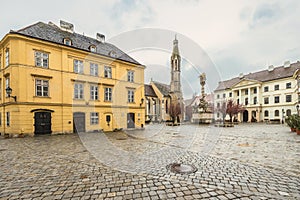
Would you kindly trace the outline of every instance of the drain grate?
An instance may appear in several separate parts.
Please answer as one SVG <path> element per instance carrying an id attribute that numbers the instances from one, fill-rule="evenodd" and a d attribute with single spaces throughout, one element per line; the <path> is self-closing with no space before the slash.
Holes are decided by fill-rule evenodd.
<path id="1" fill-rule="evenodd" d="M 174 173 L 185 174 L 189 174 L 194 173 L 198 170 L 197 169 L 195 166 L 188 164 L 176 163 L 172 163 L 167 166 L 167 169 Z"/>

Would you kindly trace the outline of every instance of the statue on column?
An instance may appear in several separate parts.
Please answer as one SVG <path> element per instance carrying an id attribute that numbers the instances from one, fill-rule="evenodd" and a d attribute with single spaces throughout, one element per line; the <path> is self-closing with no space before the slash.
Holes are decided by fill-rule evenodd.
<path id="1" fill-rule="evenodd" d="M 203 73 L 199 76 L 200 78 L 201 92 L 201 96 L 200 101 L 198 106 L 199 112 L 207 112 L 208 104 L 205 99 L 205 89 L 206 79 L 206 75 L 207 74 Z"/>

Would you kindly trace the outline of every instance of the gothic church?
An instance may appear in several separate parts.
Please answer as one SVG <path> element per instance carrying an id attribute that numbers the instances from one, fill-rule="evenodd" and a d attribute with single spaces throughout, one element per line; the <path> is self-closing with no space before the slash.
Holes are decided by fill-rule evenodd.
<path id="1" fill-rule="evenodd" d="M 181 87 L 181 82 L 180 78 L 181 74 L 181 57 L 179 52 L 178 41 L 175 35 L 173 43 L 173 50 L 170 61 L 171 61 L 171 78 L 170 85 L 151 80 L 150 84 L 145 84 L 145 93 L 146 103 L 145 107 L 146 111 L 146 119 L 145 117 L 146 122 L 160 122 L 164 121 L 171 120 L 171 116 L 170 115 L 172 111 L 172 106 L 179 104 L 180 109 L 181 113 L 178 117 L 177 122 L 183 121 L 184 109 L 183 97 Z"/>

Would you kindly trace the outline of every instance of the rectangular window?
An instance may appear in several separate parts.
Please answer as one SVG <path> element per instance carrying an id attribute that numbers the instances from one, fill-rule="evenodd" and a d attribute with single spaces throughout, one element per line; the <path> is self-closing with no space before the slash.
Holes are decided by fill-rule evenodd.
<path id="1" fill-rule="evenodd" d="M 104 77 L 107 78 L 112 78 L 112 68 L 107 66 L 105 66 L 104 69 Z"/>
<path id="2" fill-rule="evenodd" d="M 291 87 L 291 82 L 287 82 L 289 83 L 286 83 L 286 89 L 290 89 Z"/>
<path id="3" fill-rule="evenodd" d="M 49 55 L 48 53 L 38 52 L 40 51 L 35 51 L 35 64 L 37 67 L 48 68 L 49 62 Z"/>
<path id="4" fill-rule="evenodd" d="M 274 88 L 275 92 L 277 90 L 279 90 L 279 85 L 275 85 Z"/>
<path id="5" fill-rule="evenodd" d="M 6 112 L 6 125 L 9 126 L 10 126 L 10 112 Z"/>
<path id="6" fill-rule="evenodd" d="M 93 100 L 98 100 L 98 86 L 92 85 L 90 87 L 90 99 Z"/>
<path id="7" fill-rule="evenodd" d="M 99 113 L 97 112 L 91 112 L 90 115 L 90 124 L 93 125 L 99 124 Z"/>
<path id="8" fill-rule="evenodd" d="M 253 104 L 257 104 L 257 97 L 254 97 L 253 100 Z"/>
<path id="9" fill-rule="evenodd" d="M 90 63 L 90 75 L 94 76 L 98 76 L 98 64 L 92 63 Z"/>
<path id="10" fill-rule="evenodd" d="M 219 93 L 217 96 L 217 99 L 221 98 L 220 97 Z"/>
<path id="11" fill-rule="evenodd" d="M 0 54 L 0 68 L 2 68 L 2 54 Z"/>
<path id="12" fill-rule="evenodd" d="M 292 95 L 286 95 L 286 102 L 292 102 Z"/>
<path id="13" fill-rule="evenodd" d="M 257 88 L 254 88 L 253 91 L 254 94 L 257 94 Z"/>
<path id="14" fill-rule="evenodd" d="M 245 90 L 245 95 L 248 95 L 248 89 Z"/>
<path id="15" fill-rule="evenodd" d="M 9 87 L 10 87 L 10 79 L 8 75 L 5 79 L 5 89 Z M 8 95 L 6 92 L 6 97 L 8 97 Z"/>
<path id="16" fill-rule="evenodd" d="M 264 104 L 269 104 L 269 99 L 270 98 L 266 97 L 264 99 Z"/>
<path id="17" fill-rule="evenodd" d="M 75 83 L 74 86 L 74 99 L 83 99 L 84 92 L 83 85 L 84 84 L 79 83 Z"/>
<path id="18" fill-rule="evenodd" d="M 9 48 L 7 48 L 5 52 L 5 67 L 7 67 L 10 63 L 10 57 Z"/>
<path id="19" fill-rule="evenodd" d="M 107 101 L 112 101 L 112 88 L 105 88 L 104 91 L 105 92 L 104 97 L 105 97 L 104 100 Z"/>
<path id="20" fill-rule="evenodd" d="M 268 92 L 269 91 L 269 87 L 267 86 L 264 87 L 264 92 Z"/>
<path id="21" fill-rule="evenodd" d="M 2 126 L 2 116 L 0 112 L 0 126 Z"/>
<path id="22" fill-rule="evenodd" d="M 128 101 L 129 103 L 133 103 L 134 101 L 134 90 L 128 90 Z"/>
<path id="23" fill-rule="evenodd" d="M 248 98 L 245 98 L 245 105 L 248 105 Z"/>
<path id="24" fill-rule="evenodd" d="M 128 71 L 128 82 L 134 82 L 134 71 Z"/>
<path id="25" fill-rule="evenodd" d="M 225 92 L 223 95 L 223 98 L 227 97 L 226 96 Z"/>
<path id="26" fill-rule="evenodd" d="M 83 61 L 79 60 L 74 60 L 74 64 L 73 62 L 74 66 L 74 72 L 79 74 L 83 74 Z"/>
<path id="27" fill-rule="evenodd" d="M 36 96 L 47 97 L 49 96 L 49 81 L 47 80 L 40 80 L 36 79 L 36 88 L 35 86 L 36 92 Z"/>
<path id="28" fill-rule="evenodd" d="M 239 96 L 239 91 L 237 91 L 237 96 Z"/>
<path id="29" fill-rule="evenodd" d="M 274 99 L 274 103 L 279 103 L 279 96 L 275 96 Z"/>
<path id="30" fill-rule="evenodd" d="M 217 108 L 220 108 L 220 103 L 217 103 Z"/>

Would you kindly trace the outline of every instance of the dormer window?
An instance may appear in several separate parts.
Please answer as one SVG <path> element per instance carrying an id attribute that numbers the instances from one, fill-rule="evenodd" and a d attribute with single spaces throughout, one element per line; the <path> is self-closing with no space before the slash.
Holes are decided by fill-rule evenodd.
<path id="1" fill-rule="evenodd" d="M 97 49 L 95 45 L 91 45 L 89 49 L 90 49 L 91 52 L 96 52 Z"/>
<path id="2" fill-rule="evenodd" d="M 63 42 L 64 42 L 65 45 L 71 46 L 72 45 L 72 41 L 68 38 L 64 38 Z"/>

